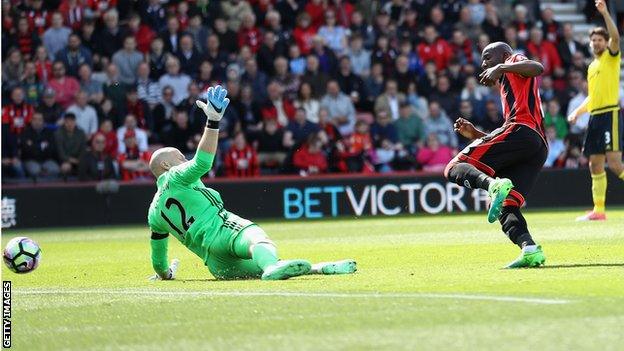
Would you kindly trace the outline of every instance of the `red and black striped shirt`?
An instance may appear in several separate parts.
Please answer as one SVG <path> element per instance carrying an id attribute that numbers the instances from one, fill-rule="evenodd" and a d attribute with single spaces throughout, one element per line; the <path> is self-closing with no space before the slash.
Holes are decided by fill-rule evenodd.
<path id="1" fill-rule="evenodd" d="M 501 95 L 505 125 L 516 124 L 522 124 L 534 130 L 545 140 L 545 130 L 543 120 L 543 115 L 537 77 L 525 77 L 519 74 L 511 73 L 504 73 L 500 82 Z M 504 63 L 512 63 L 527 60 L 526 56 L 519 54 L 514 54 L 507 59 Z"/>

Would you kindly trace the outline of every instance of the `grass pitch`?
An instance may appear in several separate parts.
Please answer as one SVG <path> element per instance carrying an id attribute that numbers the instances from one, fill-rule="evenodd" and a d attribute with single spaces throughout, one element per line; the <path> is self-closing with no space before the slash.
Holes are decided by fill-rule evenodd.
<path id="1" fill-rule="evenodd" d="M 579 211 L 529 212 L 526 216 L 535 238 L 544 246 L 548 266 L 540 269 L 500 270 L 520 252 L 500 231 L 498 224 L 488 225 L 484 214 L 319 221 L 268 222 L 261 224 L 277 244 L 283 258 L 307 258 L 313 261 L 356 258 L 360 271 L 350 276 L 307 276 L 286 281 L 215 281 L 201 262 L 175 240 L 170 240 L 170 257 L 182 259 L 177 281 L 150 283 L 149 233 L 146 227 L 125 227 L 5 232 L 2 239 L 3 245 L 15 235 L 30 236 L 42 246 L 43 262 L 35 272 L 25 275 L 15 275 L 2 266 L 3 279 L 13 281 L 13 347 L 17 350 L 161 350 L 436 350 L 459 349 L 492 350 L 624 350 L 624 210 L 611 210 L 605 223 L 574 223 Z"/>

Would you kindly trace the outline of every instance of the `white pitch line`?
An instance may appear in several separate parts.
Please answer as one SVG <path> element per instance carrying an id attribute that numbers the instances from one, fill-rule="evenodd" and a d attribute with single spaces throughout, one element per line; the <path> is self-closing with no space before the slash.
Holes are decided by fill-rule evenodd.
<path id="1" fill-rule="evenodd" d="M 84 294 L 132 295 L 173 296 L 242 297 L 307 297 L 330 298 L 412 298 L 421 299 L 425 298 L 438 299 L 477 300 L 483 301 L 512 302 L 553 305 L 570 303 L 570 300 L 507 296 L 478 295 L 466 294 L 424 293 L 316 293 L 294 292 L 278 292 L 216 291 L 172 291 L 150 290 L 118 289 L 101 289 L 67 290 L 58 289 L 54 290 L 30 289 L 28 290 L 14 290 L 15 295 L 58 295 L 63 294 L 67 295 Z"/>

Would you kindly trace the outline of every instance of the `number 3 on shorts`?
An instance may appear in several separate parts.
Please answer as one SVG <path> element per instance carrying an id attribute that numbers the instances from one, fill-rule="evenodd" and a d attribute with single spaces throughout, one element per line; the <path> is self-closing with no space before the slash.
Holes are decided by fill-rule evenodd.
<path id="1" fill-rule="evenodd" d="M 609 131 L 606 131 L 605 134 L 605 143 L 606 145 L 610 144 L 611 140 L 611 135 Z"/>

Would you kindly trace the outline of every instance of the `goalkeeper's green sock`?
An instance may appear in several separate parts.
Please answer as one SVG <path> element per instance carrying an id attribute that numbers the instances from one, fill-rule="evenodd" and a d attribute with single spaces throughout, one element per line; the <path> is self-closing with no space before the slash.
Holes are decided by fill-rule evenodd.
<path id="1" fill-rule="evenodd" d="M 264 271 L 268 267 L 277 263 L 278 261 L 277 251 L 274 245 L 267 243 L 258 243 L 253 246 L 252 252 L 252 260 Z"/>

